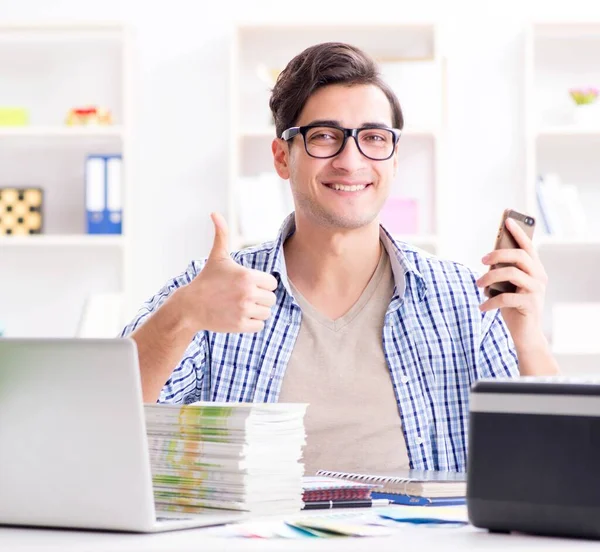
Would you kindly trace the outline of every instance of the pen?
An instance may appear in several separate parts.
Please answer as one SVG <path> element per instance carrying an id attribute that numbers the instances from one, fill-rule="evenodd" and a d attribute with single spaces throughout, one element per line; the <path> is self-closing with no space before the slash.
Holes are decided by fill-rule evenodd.
<path id="1" fill-rule="evenodd" d="M 306 502 L 302 510 L 319 509 L 345 508 L 362 507 L 370 507 L 387 506 L 392 503 L 386 499 L 365 499 L 363 500 L 333 500 Z"/>
<path id="2" fill-rule="evenodd" d="M 421 525 L 425 524 L 440 525 L 457 525 L 461 526 L 468 525 L 468 522 L 463 520 L 451 520 L 435 518 L 430 518 L 408 517 L 406 518 L 380 514 L 383 519 L 387 519 L 392 520 L 399 523 L 408 523 Z"/>

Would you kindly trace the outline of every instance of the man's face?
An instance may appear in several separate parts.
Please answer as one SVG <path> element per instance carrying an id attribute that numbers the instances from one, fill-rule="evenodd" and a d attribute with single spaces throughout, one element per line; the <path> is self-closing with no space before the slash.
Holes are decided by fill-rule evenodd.
<path id="1" fill-rule="evenodd" d="M 283 167 L 278 166 L 278 173 L 284 178 L 289 178 L 295 202 L 297 214 L 317 224 L 335 228 L 348 229 L 360 228 L 373 222 L 377 217 L 389 193 L 390 185 L 395 174 L 397 163 L 397 150 L 390 159 L 379 161 L 372 160 L 361 154 L 354 139 L 349 137 L 342 152 L 330 159 L 320 159 L 309 156 L 305 148 L 302 135 L 298 135 L 289 142 L 289 155 L 284 144 L 280 151 Z M 375 85 L 330 85 L 319 89 L 309 98 L 296 125 L 303 126 L 322 121 L 329 121 L 345 128 L 358 128 L 375 124 L 392 128 L 392 115 L 390 103 L 383 92 Z"/>

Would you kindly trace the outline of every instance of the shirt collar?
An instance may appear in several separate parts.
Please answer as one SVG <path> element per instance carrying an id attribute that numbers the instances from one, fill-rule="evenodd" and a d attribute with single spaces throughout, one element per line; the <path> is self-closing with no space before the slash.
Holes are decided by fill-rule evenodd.
<path id="1" fill-rule="evenodd" d="M 426 292 L 426 284 L 424 278 L 407 256 L 401 247 L 384 227 L 380 225 L 380 238 L 389 256 L 396 286 L 396 293 L 401 294 L 407 286 L 415 285 L 420 302 L 424 297 Z M 281 226 L 265 270 L 278 278 L 288 293 L 292 295 L 287 273 L 283 248 L 284 243 L 295 231 L 295 219 L 293 211 L 286 218 Z"/>

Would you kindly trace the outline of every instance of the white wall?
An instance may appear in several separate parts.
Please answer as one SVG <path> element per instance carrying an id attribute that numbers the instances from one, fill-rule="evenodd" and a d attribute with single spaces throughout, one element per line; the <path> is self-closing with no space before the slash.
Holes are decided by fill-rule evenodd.
<path id="1" fill-rule="evenodd" d="M 226 209 L 228 102 L 229 35 L 233 22 L 305 21 L 314 22 L 436 20 L 445 26 L 449 60 L 449 123 L 448 180 L 453 220 L 443 241 L 451 245 L 451 256 L 478 269 L 480 257 L 490 249 L 502 209 L 507 206 L 520 207 L 524 200 L 519 191 L 524 181 L 523 88 L 522 62 L 524 26 L 529 19 L 600 19 L 600 6 L 594 7 L 589 0 L 571 1 L 550 8 L 545 0 L 524 2 L 424 0 L 379 0 L 376 13 L 367 2 L 362 10 L 349 11 L 347 1 L 318 1 L 288 2 L 231 0 L 210 5 L 211 16 L 204 1 L 178 0 L 147 2 L 131 0 L 52 0 L 0 0 L 0 21 L 122 20 L 131 23 L 136 35 L 136 185 L 139 192 L 135 214 L 135 277 L 139 302 L 152 293 L 168 278 L 184 269 L 190 259 L 206 255 L 213 241 L 209 211 Z"/>

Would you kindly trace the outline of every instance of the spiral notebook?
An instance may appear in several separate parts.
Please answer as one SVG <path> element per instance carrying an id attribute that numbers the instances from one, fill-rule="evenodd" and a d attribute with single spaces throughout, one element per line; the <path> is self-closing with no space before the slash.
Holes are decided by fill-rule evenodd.
<path id="1" fill-rule="evenodd" d="M 338 478 L 349 481 L 382 485 L 372 494 L 373 498 L 385 497 L 391 499 L 395 502 L 400 503 L 424 504 L 437 502 L 446 504 L 463 502 L 466 494 L 466 474 L 460 472 L 425 470 L 407 470 L 393 474 L 377 473 L 366 474 L 356 473 L 350 473 L 321 470 L 316 475 Z"/>
<path id="2" fill-rule="evenodd" d="M 371 494 L 372 490 L 380 488 L 380 485 L 350 481 L 343 481 L 338 478 L 334 478 L 321 476 L 305 476 L 303 479 L 303 502 L 309 502 L 329 500 L 333 501 L 340 500 L 359 500 L 371 498 Z"/>

